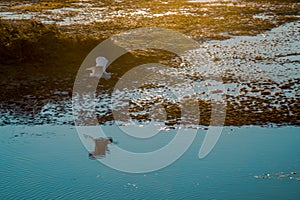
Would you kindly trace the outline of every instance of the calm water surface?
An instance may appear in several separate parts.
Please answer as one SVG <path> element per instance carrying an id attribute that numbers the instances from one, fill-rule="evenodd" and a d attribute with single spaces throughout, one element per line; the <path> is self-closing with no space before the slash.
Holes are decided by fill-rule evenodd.
<path id="1" fill-rule="evenodd" d="M 228 127 L 224 128 L 220 139 L 214 149 L 206 158 L 199 160 L 198 155 L 199 149 L 205 134 L 205 130 L 199 130 L 196 138 L 191 146 L 179 160 L 164 169 L 150 173 L 142 174 L 131 174 L 120 172 L 105 166 L 96 160 L 89 159 L 87 150 L 83 147 L 74 127 L 70 126 L 6 126 L 0 128 L 1 155 L 0 160 L 0 199 L 114 199 L 300 199 L 300 181 L 295 180 L 300 176 L 300 151 L 299 146 L 300 136 L 298 127 L 265 128 L 257 127 Z M 164 131 L 147 140 L 148 145 L 138 145 L 144 142 L 127 136 L 118 136 L 115 132 L 111 134 L 119 143 L 115 145 L 137 152 L 159 148 L 170 140 L 175 134 L 171 131 Z M 276 173 L 286 174 L 295 171 L 299 174 L 279 178 Z M 265 174 L 270 174 L 270 178 L 262 178 Z M 113 126 L 104 128 L 109 131 Z"/>

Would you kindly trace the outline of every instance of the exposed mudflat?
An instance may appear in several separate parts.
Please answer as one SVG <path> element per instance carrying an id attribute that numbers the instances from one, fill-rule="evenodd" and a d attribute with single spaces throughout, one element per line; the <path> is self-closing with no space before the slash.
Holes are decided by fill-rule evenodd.
<path id="1" fill-rule="evenodd" d="M 0 88 L 2 92 L 0 108 L 0 125 L 15 124 L 73 124 L 71 97 L 76 74 L 82 60 L 92 48 L 104 39 L 120 32 L 141 27 L 159 27 L 171 29 L 184 34 L 198 41 L 201 47 L 179 56 L 170 55 L 165 52 L 147 51 L 143 52 L 130 52 L 109 66 L 108 71 L 113 73 L 112 80 L 100 80 L 95 100 L 97 116 L 100 123 L 112 123 L 115 119 L 113 112 L 126 116 L 123 120 L 134 119 L 141 125 L 147 124 L 153 118 L 167 126 L 171 126 L 182 123 L 197 125 L 208 125 L 212 123 L 211 116 L 215 107 L 221 116 L 226 114 L 225 122 L 221 120 L 213 122 L 217 125 L 282 125 L 286 124 L 299 125 L 299 80 L 300 57 L 299 46 L 299 3 L 295 1 L 181 1 L 74 1 L 68 1 L 0 1 L 0 18 L 3 26 L 1 38 L 1 57 Z M 158 63 L 171 66 L 154 74 L 149 66 L 152 75 L 145 84 L 135 88 L 115 88 L 115 85 L 126 72 L 139 65 L 147 63 Z M 190 105 L 187 114 L 198 115 L 193 119 L 182 117 L 182 108 Z M 197 106 L 200 114 L 196 114 L 192 112 Z M 121 102 L 126 98 L 128 103 Z"/>
<path id="2" fill-rule="evenodd" d="M 299 22 L 293 22 L 256 36 L 241 36 L 222 41 L 213 41 L 205 43 L 198 49 L 190 51 L 183 55 L 175 62 L 179 62 L 179 67 L 169 68 L 160 71 L 149 79 L 144 86 L 130 90 L 124 87 L 122 91 L 116 90 L 112 98 L 121 99 L 131 99 L 130 116 L 139 120 L 151 119 L 151 108 L 165 108 L 158 112 L 159 117 L 168 119 L 167 124 L 187 123 L 181 116 L 186 103 L 192 105 L 195 100 L 199 102 L 200 120 L 199 124 L 209 125 L 211 122 L 212 102 L 215 101 L 226 106 L 224 110 L 219 107 L 219 112 L 226 112 L 225 125 L 235 125 L 256 124 L 260 125 L 273 124 L 288 124 L 299 125 L 300 92 L 299 88 L 300 80 L 300 39 L 299 34 L 300 26 Z M 111 103 L 111 96 L 107 100 L 101 99 L 99 104 L 108 108 Z M 112 109 L 122 108 L 117 100 Z M 103 109 L 98 115 L 102 116 Z"/>
<path id="3" fill-rule="evenodd" d="M 189 104 L 189 100 L 198 102 L 200 113 L 199 125 L 209 125 L 211 121 L 211 102 L 215 100 L 221 104 L 226 104 L 226 116 L 225 125 L 244 125 L 248 124 L 267 125 L 281 125 L 286 124 L 299 125 L 299 94 L 300 71 L 299 56 L 300 42 L 299 34 L 300 26 L 299 22 L 291 22 L 256 36 L 237 36 L 227 40 L 219 41 L 210 41 L 202 44 L 199 49 L 192 50 L 172 60 L 174 67 L 170 67 L 153 74 L 149 82 L 137 88 L 130 89 L 126 88 L 114 90 L 114 85 L 122 75 L 112 68 L 107 69 L 114 72 L 112 81 L 99 81 L 98 95 L 95 99 L 98 118 L 100 123 L 113 123 L 114 117 L 111 111 L 122 112 L 126 115 L 138 121 L 142 125 L 154 117 L 149 114 L 153 108 L 157 108 L 157 121 L 165 121 L 165 125 L 175 125 L 186 121 L 181 117 L 182 99 Z M 39 94 L 23 96 L 23 99 L 16 101 L 4 101 L 1 105 L 1 124 L 42 124 L 46 123 L 63 124 L 73 124 L 72 109 L 70 95 L 72 91 L 71 78 L 58 76 L 52 83 L 56 85 L 56 89 L 47 88 L 47 81 L 42 77 L 33 81 Z M 9 82 L 1 81 L 7 88 L 13 90 L 15 86 L 27 88 L 26 83 L 30 85 L 30 81 L 10 80 Z M 125 99 L 130 99 L 128 109 L 124 111 L 122 107 L 127 103 L 121 102 Z M 16 112 L 11 109 L 15 108 Z"/>
<path id="4" fill-rule="evenodd" d="M 176 1 L 172 0 L 158 1 L 135 0 L 123 1 L 74 0 L 69 0 L 65 1 L 0 1 L 0 19 L 7 20 L 33 20 L 38 21 L 44 24 L 56 24 L 64 30 L 77 34 L 82 32 L 96 37 L 100 35 L 110 36 L 125 30 L 141 27 L 163 27 L 179 31 L 188 35 L 200 41 L 207 38 L 212 39 L 221 39 L 228 38 L 228 35 L 255 35 L 263 31 L 276 27 L 285 22 L 299 20 L 299 2 L 290 0 L 284 1 L 273 0 L 269 1 L 259 0 L 247 0 L 239 1 L 235 0 L 201 1 Z"/>

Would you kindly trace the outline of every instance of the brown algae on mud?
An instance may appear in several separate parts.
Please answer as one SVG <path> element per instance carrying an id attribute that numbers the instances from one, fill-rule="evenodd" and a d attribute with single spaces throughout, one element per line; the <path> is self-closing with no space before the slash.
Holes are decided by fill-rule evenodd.
<path id="1" fill-rule="evenodd" d="M 201 42 L 206 41 L 202 46 L 209 54 L 216 68 L 210 70 L 220 73 L 227 90 L 223 96 L 227 103 L 225 125 L 246 125 L 250 124 L 263 125 L 272 123 L 280 125 L 285 124 L 299 125 L 299 38 L 296 34 L 299 29 L 299 23 L 292 24 L 294 31 L 289 31 L 290 35 L 276 35 L 272 41 L 264 32 L 287 22 L 299 20 L 299 4 L 294 1 L 247 1 L 200 3 L 181 1 L 112 1 L 41 1 L 37 3 L 15 1 L 11 6 L 6 2 L 1 2 L 0 9 L 2 27 L 1 34 L 1 61 L 3 69 L 1 75 L 1 87 L 4 93 L 1 99 L 1 124 L 25 123 L 34 124 L 53 123 L 72 124 L 70 96 L 77 69 L 84 58 L 91 49 L 105 38 L 125 30 L 142 27 L 160 27 L 172 29 L 185 34 Z M 166 52 L 150 51 L 132 52 L 117 60 L 109 69 L 115 74 L 110 81 L 99 81 L 97 114 L 100 124 L 114 120 L 109 104 L 113 86 L 121 75 L 137 65 L 154 62 L 170 65 L 170 70 L 175 76 L 184 75 L 188 84 L 207 80 L 207 74 L 196 70 L 202 63 L 193 63 L 193 56 L 197 55 L 197 51 L 191 52 L 183 58 L 175 57 Z M 164 108 L 167 113 L 157 113 L 166 118 L 165 123 L 168 127 L 185 122 L 181 115 L 182 104 L 174 99 L 167 97 L 156 97 L 157 91 L 164 92 L 168 88 L 152 86 L 148 84 L 138 89 L 153 95 L 147 99 L 135 98 L 130 101 L 129 116 L 140 123 L 147 123 L 151 117 L 150 112 L 152 107 Z M 199 125 L 209 125 L 211 121 L 211 100 L 205 99 L 208 94 L 223 92 L 216 89 L 210 90 L 205 90 L 190 97 L 198 100 L 200 113 Z M 256 37 L 239 39 L 238 35 L 256 35 L 260 33 L 258 42 L 251 42 Z M 231 40 L 216 42 L 208 42 L 212 39 L 227 39 L 233 37 L 232 42 L 238 45 L 228 44 Z M 30 16 L 30 21 L 18 20 L 18 16 Z M 179 90 L 187 89 L 185 85 L 177 85 Z M 289 50 L 280 52 L 280 48 Z M 291 47 L 291 43 L 298 45 Z"/>
<path id="2" fill-rule="evenodd" d="M 0 10 L 1 18 L 6 19 L 20 19 L 28 17 L 45 23 L 54 23 L 64 26 L 72 26 L 69 30 L 85 32 L 86 34 L 97 33 L 103 34 L 109 36 L 125 30 L 142 27 L 161 27 L 176 30 L 188 35 L 196 39 L 221 39 L 228 38 L 228 35 L 253 35 L 277 26 L 287 21 L 293 21 L 299 19 L 296 15 L 300 12 L 298 2 L 288 1 L 235 1 L 195 3 L 191 3 L 187 1 L 176 1 L 172 0 L 160 1 L 147 1 L 143 0 L 121 1 L 72 1 L 40 1 L 40 3 L 33 3 L 28 0 L 25 4 L 17 1 L 17 5 L 10 6 L 9 2 L 2 2 L 2 7 Z"/>

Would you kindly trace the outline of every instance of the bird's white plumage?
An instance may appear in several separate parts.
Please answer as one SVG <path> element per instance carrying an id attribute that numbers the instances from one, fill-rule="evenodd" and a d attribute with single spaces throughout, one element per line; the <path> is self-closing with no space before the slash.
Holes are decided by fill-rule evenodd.
<path id="1" fill-rule="evenodd" d="M 96 58 L 96 66 L 88 68 L 85 70 L 89 70 L 92 72 L 88 75 L 91 77 L 101 78 L 102 77 L 106 79 L 110 79 L 111 77 L 111 73 L 106 72 L 106 67 L 108 63 L 108 60 L 104 57 L 100 56 Z"/>
<path id="2" fill-rule="evenodd" d="M 104 57 L 100 56 L 96 58 L 96 66 L 102 66 L 106 67 L 108 62 L 108 60 Z"/>

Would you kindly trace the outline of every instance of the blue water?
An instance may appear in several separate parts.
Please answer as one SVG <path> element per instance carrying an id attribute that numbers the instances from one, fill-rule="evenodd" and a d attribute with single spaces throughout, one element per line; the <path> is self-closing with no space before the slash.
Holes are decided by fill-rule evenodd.
<path id="1" fill-rule="evenodd" d="M 199 161 L 198 154 L 205 132 L 200 131 L 191 146 L 179 160 L 162 170 L 144 174 L 131 174 L 117 171 L 106 166 L 96 160 L 89 159 L 87 150 L 83 147 L 74 127 L 69 126 L 8 126 L 0 128 L 0 148 L 1 152 L 0 159 L 0 199 L 240 199 L 300 199 L 300 181 L 295 180 L 300 176 L 300 128 L 294 127 L 269 128 L 253 127 L 226 127 L 213 151 L 205 158 Z M 281 172 L 289 173 L 296 170 L 295 179 L 286 178 L 280 179 L 274 175 Z M 119 138 L 118 145 L 131 146 L 130 140 Z M 272 177 L 268 179 L 255 179 L 254 175 L 262 175 L 268 172 Z M 142 150 L 142 145 L 136 145 L 136 150 Z M 161 141 L 170 137 L 161 137 Z M 172 134 L 172 132 L 166 132 L 162 134 Z"/>

